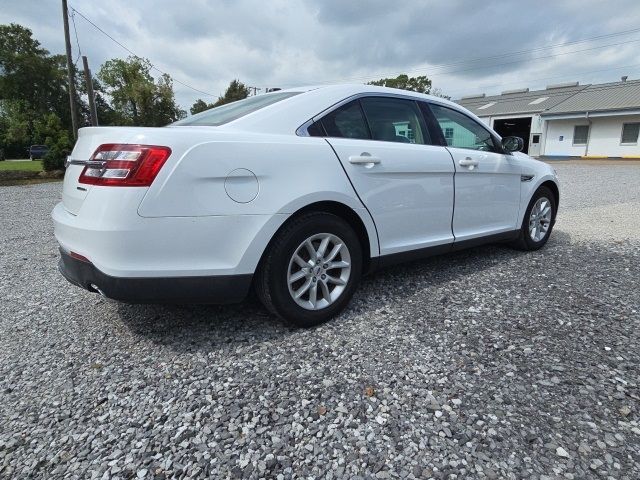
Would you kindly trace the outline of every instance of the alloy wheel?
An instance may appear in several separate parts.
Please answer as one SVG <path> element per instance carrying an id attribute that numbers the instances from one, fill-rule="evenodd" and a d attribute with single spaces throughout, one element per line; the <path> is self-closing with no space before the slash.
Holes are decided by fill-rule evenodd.
<path id="1" fill-rule="evenodd" d="M 349 250 L 344 242 L 338 236 L 328 233 L 321 233 L 310 236 L 297 247 L 290 260 L 287 272 L 287 280 L 289 292 L 296 303 L 307 310 L 319 310 L 325 308 L 335 302 L 345 290 L 351 274 L 351 258 Z"/>
<path id="2" fill-rule="evenodd" d="M 552 217 L 552 205 L 548 198 L 544 197 L 540 197 L 532 207 L 529 220 L 529 234 L 531 239 L 536 242 L 542 241 L 546 235 L 550 228 Z"/>

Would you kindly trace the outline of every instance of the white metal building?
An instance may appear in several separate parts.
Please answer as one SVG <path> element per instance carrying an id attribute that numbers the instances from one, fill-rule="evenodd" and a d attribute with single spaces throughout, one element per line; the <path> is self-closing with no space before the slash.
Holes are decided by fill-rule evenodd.
<path id="1" fill-rule="evenodd" d="M 522 137 L 525 142 L 525 151 L 534 156 L 640 158 L 640 80 L 627 81 L 624 76 L 622 81 L 604 84 L 582 85 L 575 83 L 552 85 L 543 90 L 531 91 L 527 89 L 506 91 L 499 95 L 492 96 L 478 95 L 464 97 L 457 102 L 476 114 L 502 136 L 513 135 Z"/>

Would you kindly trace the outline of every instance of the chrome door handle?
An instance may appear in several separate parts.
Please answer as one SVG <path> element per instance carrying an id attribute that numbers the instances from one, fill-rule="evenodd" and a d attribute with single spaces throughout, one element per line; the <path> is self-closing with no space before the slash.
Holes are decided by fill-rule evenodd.
<path id="1" fill-rule="evenodd" d="M 366 152 L 361 153 L 363 154 L 349 156 L 348 160 L 351 164 L 362 165 L 373 164 L 377 164 L 381 163 L 381 159 L 377 157 L 371 155 Z"/>
<path id="2" fill-rule="evenodd" d="M 475 160 L 470 157 L 467 157 L 464 159 L 459 160 L 459 165 L 463 166 L 472 167 L 478 166 L 479 162 L 478 160 Z"/>

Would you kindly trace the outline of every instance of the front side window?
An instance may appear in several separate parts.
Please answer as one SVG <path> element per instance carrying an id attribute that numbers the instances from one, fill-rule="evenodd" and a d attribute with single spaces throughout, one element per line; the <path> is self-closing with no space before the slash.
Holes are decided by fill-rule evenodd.
<path id="1" fill-rule="evenodd" d="M 576 125 L 574 128 L 573 145 L 586 145 L 587 143 L 589 131 L 589 125 Z"/>
<path id="2" fill-rule="evenodd" d="M 621 141 L 621 144 L 626 145 L 637 145 L 640 134 L 640 123 L 627 123 L 623 125 Z"/>
<path id="3" fill-rule="evenodd" d="M 323 127 L 328 137 L 356 138 L 357 139 L 371 139 L 369 131 L 359 103 L 357 100 L 340 107 L 327 114 L 321 121 Z"/>
<path id="4" fill-rule="evenodd" d="M 467 149 L 498 152 L 492 136 L 488 130 L 472 119 L 454 109 L 431 103 L 430 107 L 442 131 L 444 137 L 448 146 Z"/>
<path id="5" fill-rule="evenodd" d="M 380 97 L 368 97 L 361 99 L 361 104 L 369 126 L 373 140 L 403 143 L 426 144 L 431 143 L 419 109 L 414 101 L 396 98 Z"/>
<path id="6" fill-rule="evenodd" d="M 302 92 L 278 92 L 254 96 L 210 109 L 171 124 L 171 126 L 219 126 L 227 123 L 266 107 L 296 95 Z"/>

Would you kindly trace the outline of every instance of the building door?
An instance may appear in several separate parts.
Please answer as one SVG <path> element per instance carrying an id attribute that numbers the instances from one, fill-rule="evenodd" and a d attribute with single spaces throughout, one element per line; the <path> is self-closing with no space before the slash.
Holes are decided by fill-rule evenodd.
<path id="1" fill-rule="evenodd" d="M 540 155 L 541 133 L 532 133 L 530 137 L 528 153 L 531 156 L 537 157 Z"/>

